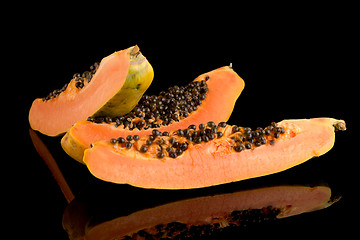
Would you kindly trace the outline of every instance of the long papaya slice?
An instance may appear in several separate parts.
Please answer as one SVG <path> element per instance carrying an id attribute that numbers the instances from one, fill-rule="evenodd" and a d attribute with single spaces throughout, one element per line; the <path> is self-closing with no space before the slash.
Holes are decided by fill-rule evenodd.
<path id="1" fill-rule="evenodd" d="M 33 101 L 29 114 L 29 121 L 32 129 L 37 130 L 49 136 L 55 136 L 65 132 L 75 123 L 82 120 L 86 120 L 90 116 L 104 115 L 111 116 L 116 116 L 125 114 L 131 111 L 138 102 L 143 94 L 150 85 L 153 79 L 154 73 L 150 64 L 140 51 L 137 45 L 124 50 L 116 52 L 104 58 L 99 64 L 97 63 L 90 67 L 90 71 L 87 71 L 82 74 L 74 74 L 73 79 L 61 89 L 52 91 L 48 96 L 42 98 L 38 98 Z"/>
<path id="2" fill-rule="evenodd" d="M 132 112 L 124 116 L 112 118 L 106 117 L 89 118 L 88 121 L 81 121 L 75 124 L 66 134 L 61 141 L 62 146 L 66 153 L 80 162 L 82 161 L 84 150 L 90 147 L 91 143 L 116 137 L 117 138 L 121 137 L 125 138 L 129 135 L 135 135 L 139 137 L 151 134 L 152 130 L 156 128 L 161 131 L 167 131 L 185 128 L 191 124 L 199 124 L 210 119 L 217 123 L 225 121 L 230 117 L 236 101 L 244 87 L 244 82 L 232 68 L 226 66 L 201 75 L 186 86 L 179 87 L 177 86 L 171 87 L 166 91 L 161 91 L 158 96 L 152 96 L 144 95 L 141 100 Z"/>
<path id="3" fill-rule="evenodd" d="M 94 176 L 103 180 L 118 183 L 125 183 L 144 188 L 177 189 L 198 188 L 232 182 L 262 176 L 282 171 L 302 163 L 313 157 L 322 155 L 329 151 L 333 146 L 335 138 L 334 130 L 346 130 L 345 121 L 331 118 L 315 118 L 313 119 L 285 120 L 278 123 L 272 123 L 267 127 L 254 130 L 247 127 L 231 126 L 223 122 L 217 125 L 213 122 L 201 124 L 197 128 L 193 126 L 166 134 L 153 130 L 152 135 L 142 137 L 138 140 L 124 141 L 115 138 L 94 143 L 92 148 L 85 150 L 84 161 L 90 171 Z"/>

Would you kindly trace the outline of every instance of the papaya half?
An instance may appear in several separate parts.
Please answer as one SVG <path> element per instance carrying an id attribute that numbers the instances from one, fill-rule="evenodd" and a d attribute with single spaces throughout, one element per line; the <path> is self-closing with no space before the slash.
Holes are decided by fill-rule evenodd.
<path id="1" fill-rule="evenodd" d="M 333 147 L 335 139 L 334 130 L 346 130 L 345 121 L 331 118 L 314 118 L 308 119 L 284 120 L 278 123 L 274 122 L 264 128 L 251 129 L 247 127 L 231 126 L 223 122 L 216 125 L 213 121 L 197 126 L 191 125 L 187 128 L 165 133 L 156 129 L 152 130 L 152 134 L 134 140 L 129 138 L 125 140 L 121 137 L 93 143 L 93 146 L 85 151 L 83 160 L 92 174 L 96 177 L 103 180 L 116 183 L 126 183 L 137 187 L 165 189 L 181 189 L 198 188 L 232 182 L 266 175 L 282 171 L 300 164 L 313 157 L 323 155 Z"/>
<path id="2" fill-rule="evenodd" d="M 82 120 L 86 120 L 90 116 L 106 115 L 107 116 L 116 116 L 125 114 L 130 112 L 150 85 L 153 79 L 154 73 L 151 65 L 141 53 L 138 46 L 134 46 L 124 50 L 116 52 L 102 59 L 100 64 L 96 63 L 90 67 L 90 71 L 85 71 L 83 74 L 75 73 L 71 81 L 62 88 L 54 91 L 44 98 L 38 98 L 33 101 L 29 114 L 29 121 L 32 129 L 37 130 L 46 135 L 55 136 L 65 132 L 75 123 Z"/>
<path id="3" fill-rule="evenodd" d="M 246 228 L 250 226 L 258 226 L 262 223 L 326 208 L 340 199 L 332 198 L 330 187 L 320 186 L 309 187 L 305 186 L 271 186 L 208 196 L 204 196 L 170 202 L 160 205 L 124 214 L 115 214 L 115 218 L 104 221 L 95 221 L 99 218 L 95 213 L 104 213 L 104 208 L 94 210 L 97 206 L 93 206 L 85 201 L 73 201 L 66 209 L 63 215 L 63 227 L 71 239 L 94 239 L 98 240 L 105 239 L 197 239 L 208 236 L 229 227 L 236 228 Z M 118 208 L 118 201 L 116 206 L 111 206 L 113 216 L 114 209 Z M 139 205 L 139 201 L 133 201 L 135 205 Z"/>
<path id="4" fill-rule="evenodd" d="M 136 138 L 145 135 L 149 135 L 155 128 L 162 132 L 185 128 L 191 124 L 199 124 L 211 119 L 216 123 L 223 121 L 227 121 L 231 114 L 237 99 L 241 93 L 244 87 L 244 82 L 232 68 L 225 66 L 201 75 L 185 86 L 175 86 L 171 87 L 166 91 L 161 91 L 158 96 L 152 95 L 153 96 L 144 95 L 139 102 L 130 113 L 122 116 L 112 118 L 108 116 L 89 117 L 87 121 L 81 121 L 76 123 L 65 135 L 61 140 L 61 144 L 66 153 L 73 158 L 82 163 L 83 155 L 85 149 L 90 148 L 91 143 L 103 140 L 122 137 L 126 139 L 128 135 L 132 135 Z"/>

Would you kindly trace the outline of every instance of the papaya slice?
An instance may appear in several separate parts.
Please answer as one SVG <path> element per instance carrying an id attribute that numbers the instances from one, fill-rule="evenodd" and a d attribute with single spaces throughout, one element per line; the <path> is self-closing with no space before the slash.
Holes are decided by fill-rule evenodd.
<path id="1" fill-rule="evenodd" d="M 139 187 L 148 188 L 171 189 L 179 189 L 198 188 L 232 182 L 266 175 L 282 171 L 300 164 L 313 157 L 322 155 L 329 151 L 333 146 L 335 138 L 334 130 L 346 130 L 345 121 L 331 118 L 316 118 L 312 119 L 284 120 L 278 123 L 272 123 L 267 127 L 254 130 L 248 127 L 230 126 L 223 122 L 217 125 L 213 122 L 198 125 L 198 129 L 193 124 L 187 128 L 164 134 L 155 129 L 151 135 L 142 137 L 138 140 L 124 141 L 120 138 L 94 143 L 92 148 L 85 150 L 84 158 L 83 160 L 92 174 L 99 179 L 116 183 L 125 183 Z"/>
<path id="2" fill-rule="evenodd" d="M 158 96 L 152 96 L 144 95 L 133 111 L 126 115 L 119 117 L 112 118 L 108 117 L 91 117 L 86 121 L 81 121 L 75 124 L 65 135 L 61 141 L 61 145 L 67 154 L 81 163 L 82 161 L 84 150 L 90 147 L 91 143 L 112 138 L 126 137 L 132 135 L 142 136 L 151 134 L 152 130 L 156 128 L 161 131 L 167 131 L 185 128 L 191 124 L 199 124 L 210 119 L 217 123 L 225 121 L 230 117 L 236 101 L 244 87 L 244 82 L 231 67 L 222 67 L 201 75 L 187 85 L 182 87 L 175 86 L 168 89 L 168 91 L 161 91 Z"/>
<path id="3" fill-rule="evenodd" d="M 33 101 L 29 114 L 29 121 L 32 129 L 37 130 L 44 134 L 51 136 L 55 136 L 65 132 L 75 123 L 79 121 L 84 120 L 93 115 L 95 116 L 100 115 L 115 116 L 125 114 L 131 111 L 138 102 L 143 94 L 150 85 L 154 75 L 152 67 L 145 57 L 140 53 L 138 45 L 124 50 L 116 52 L 102 59 L 100 64 L 96 63 L 90 67 L 90 71 L 86 71 L 81 75 L 78 73 L 74 75 L 71 81 L 59 90 L 55 90 L 47 96 L 43 98 L 38 98 Z"/>
<path id="4" fill-rule="evenodd" d="M 256 226 L 260 223 L 271 221 L 323 209 L 335 203 L 339 198 L 332 199 L 331 188 L 323 186 L 308 187 L 304 186 L 271 186 L 208 196 L 204 196 L 175 201 L 133 212 L 128 215 L 117 214 L 115 218 L 105 221 L 92 223 L 91 219 L 98 219 L 92 208 L 84 210 L 84 206 L 89 206 L 79 201 L 72 202 L 65 211 L 63 217 L 63 225 L 71 240 L 82 237 L 86 239 L 143 239 L 159 239 L 163 238 L 180 239 L 197 239 L 213 232 L 217 232 L 226 227 L 245 228 L 251 225 Z M 116 205 L 109 209 L 116 209 Z M 97 211 L 103 213 L 103 209 Z"/>

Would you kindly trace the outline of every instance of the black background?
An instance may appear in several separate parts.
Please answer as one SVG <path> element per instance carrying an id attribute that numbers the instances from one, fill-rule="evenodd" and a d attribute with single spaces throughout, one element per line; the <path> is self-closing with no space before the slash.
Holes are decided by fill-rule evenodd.
<path id="1" fill-rule="evenodd" d="M 348 76 L 352 68 L 353 49 L 351 44 L 353 37 L 351 6 L 284 6 L 274 11 L 267 8 L 244 8 L 228 5 L 211 9 L 201 9 L 197 11 L 185 11 L 175 14 L 175 6 L 159 14 L 148 11 L 149 16 L 140 11 L 137 6 L 109 10 L 110 6 L 104 10 L 92 6 L 88 9 L 75 9 L 68 11 L 39 11 L 29 15 L 17 28 L 15 36 L 26 36 L 24 40 L 16 44 L 15 56 L 12 66 L 22 66 L 13 70 L 13 78 L 20 73 L 23 80 L 22 104 L 20 110 L 22 144 L 16 151 L 17 157 L 10 160 L 14 163 L 11 172 L 15 177 L 5 182 L 11 191 L 7 195 L 5 207 L 14 204 L 9 222 L 22 234 L 40 239 L 68 239 L 61 225 L 62 214 L 67 204 L 50 171 L 35 150 L 29 136 L 28 112 L 33 100 L 61 87 L 72 78 L 73 73 L 87 71 L 90 65 L 115 51 L 137 44 L 154 68 L 155 78 L 147 93 L 154 94 L 173 85 L 184 85 L 201 74 L 232 63 L 233 68 L 245 81 L 245 88 L 237 102 L 228 123 L 251 127 L 266 126 L 271 122 L 294 118 L 331 117 L 346 120 L 348 131 L 337 133 L 336 143 L 333 149 L 328 153 L 282 173 L 213 188 L 198 190 L 202 195 L 219 191 L 247 188 L 257 184 L 326 182 L 337 194 L 344 196 L 339 202 L 327 209 L 282 220 L 262 230 L 272 235 L 293 233 L 297 236 L 307 236 L 311 233 L 321 237 L 345 233 L 351 230 L 349 215 L 355 212 L 352 194 L 358 180 L 353 172 L 358 156 L 353 149 L 351 140 L 354 133 L 353 112 L 356 96 L 353 78 Z M 39 134 L 57 161 L 76 197 L 83 191 L 91 189 L 92 184 L 109 187 L 116 197 L 129 194 L 142 196 L 142 190 L 100 182 L 90 175 L 85 167 L 68 157 L 60 146 L 60 137 L 52 138 Z M 151 199 L 156 205 L 157 197 L 164 196 L 151 191 Z M 94 14 L 102 11 L 103 15 Z"/>

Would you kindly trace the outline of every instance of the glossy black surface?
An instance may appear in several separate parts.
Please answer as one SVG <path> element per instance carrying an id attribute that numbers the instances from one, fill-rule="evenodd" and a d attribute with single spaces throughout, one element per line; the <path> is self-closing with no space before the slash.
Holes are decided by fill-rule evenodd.
<path id="1" fill-rule="evenodd" d="M 125 202 L 118 202 L 125 210 L 131 212 L 124 204 L 129 195 L 134 199 L 146 192 L 148 197 L 139 199 L 156 205 L 162 203 L 162 195 L 174 200 L 195 195 L 205 195 L 250 188 L 260 185 L 283 184 L 300 184 L 327 183 L 335 193 L 343 196 L 340 201 L 326 209 L 281 220 L 258 228 L 254 227 L 245 232 L 233 231 L 214 236 L 210 239 L 230 239 L 232 235 L 238 239 L 244 234 L 251 236 L 263 236 L 274 235 L 282 238 L 288 236 L 306 237 L 310 234 L 319 237 L 327 237 L 345 233 L 351 230 L 349 217 L 353 211 L 357 214 L 353 190 L 358 188 L 358 180 L 352 169 L 358 161 L 358 155 L 351 154 L 354 150 L 352 139 L 355 127 L 350 108 L 355 99 L 351 87 L 351 80 L 345 77 L 348 68 L 342 67 L 345 59 L 343 50 L 347 46 L 342 37 L 345 31 L 329 15 L 322 21 L 312 16 L 314 21 L 303 22 L 294 17 L 288 20 L 271 21 L 271 18 L 258 24 L 236 24 L 211 27 L 206 24 L 199 25 L 195 35 L 189 35 L 185 27 L 177 26 L 176 31 L 164 27 L 164 31 L 143 33 L 153 37 L 145 39 L 134 34 L 127 38 L 122 35 L 103 29 L 99 30 L 99 36 L 88 34 L 83 35 L 85 26 L 74 26 L 70 28 L 71 24 L 50 29 L 40 24 L 34 30 L 33 41 L 22 47 L 26 50 L 23 76 L 25 80 L 21 116 L 22 143 L 16 151 L 21 155 L 13 160 L 15 164 L 13 173 L 19 181 L 16 181 L 6 199 L 13 204 L 15 209 L 11 223 L 16 227 L 18 235 L 24 234 L 41 239 L 68 239 L 62 227 L 62 214 L 68 204 L 47 166 L 35 150 L 29 136 L 28 112 L 34 98 L 45 96 L 53 90 L 61 87 L 71 79 L 73 73 L 85 71 L 90 65 L 115 51 L 137 44 L 154 67 L 155 78 L 147 93 L 154 94 L 173 85 L 184 85 L 199 75 L 206 72 L 231 63 L 234 69 L 245 81 L 245 88 L 237 102 L 229 123 L 252 127 L 267 126 L 270 122 L 293 118 L 329 117 L 344 119 L 347 123 L 348 131 L 337 133 L 335 147 L 325 155 L 283 172 L 259 178 L 208 188 L 184 191 L 168 191 L 145 190 L 125 185 L 117 185 L 103 182 L 93 177 L 84 166 L 73 160 L 64 153 L 60 145 L 60 137 L 51 138 L 38 133 L 54 157 L 68 184 L 76 197 L 93 189 L 109 190 L 105 195 L 111 201 L 111 194 L 117 200 L 123 198 Z M 81 37 L 86 35 L 86 42 Z"/>

